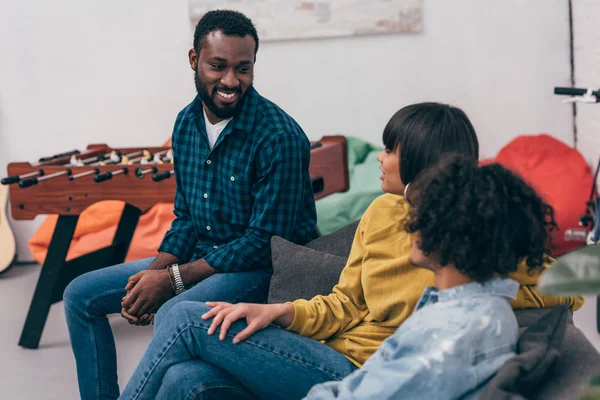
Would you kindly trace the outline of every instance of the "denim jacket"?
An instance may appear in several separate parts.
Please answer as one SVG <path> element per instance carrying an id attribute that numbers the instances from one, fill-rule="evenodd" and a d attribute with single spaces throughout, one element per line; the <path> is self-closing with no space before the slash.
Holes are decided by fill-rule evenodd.
<path id="1" fill-rule="evenodd" d="M 313 387 L 306 398 L 311 400 L 342 399 L 441 399 L 476 398 L 484 385 L 508 359 L 515 355 L 515 349 L 518 336 L 518 325 L 509 301 L 515 297 L 519 287 L 518 283 L 510 279 L 495 278 L 483 284 L 471 283 L 440 291 L 433 287 L 426 288 L 417 305 L 415 311 L 381 346 L 363 366 L 341 381 L 324 383 Z"/>

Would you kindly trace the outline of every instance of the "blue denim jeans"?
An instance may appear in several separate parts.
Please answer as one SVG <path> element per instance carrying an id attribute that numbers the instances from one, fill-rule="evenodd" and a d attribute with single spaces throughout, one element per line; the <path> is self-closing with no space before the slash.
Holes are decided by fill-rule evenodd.
<path id="1" fill-rule="evenodd" d="M 106 315 L 121 312 L 121 300 L 125 293 L 124 288 L 129 277 L 140 271 L 147 269 L 154 258 L 152 258 L 121 264 L 87 273 L 73 280 L 66 288 L 63 296 L 67 325 L 76 362 L 80 394 L 82 399 L 116 399 L 119 395 L 116 352 L 113 334 Z M 160 325 L 163 318 L 174 305 L 182 301 L 202 302 L 209 301 L 250 302 L 266 302 L 271 274 L 270 269 L 249 272 L 216 274 L 194 286 L 182 294 L 167 301 L 159 310 L 155 319 L 155 330 Z"/>
<path id="2" fill-rule="evenodd" d="M 218 333 L 207 335 L 211 320 L 204 321 L 200 317 L 210 309 L 205 304 L 185 301 L 174 305 L 156 330 L 150 345 L 122 394 L 122 399 L 133 400 L 170 398 L 174 399 L 234 399 L 239 398 L 252 399 L 258 397 L 264 399 L 299 399 L 305 396 L 313 385 L 326 381 L 340 380 L 357 369 L 348 359 L 321 342 L 301 336 L 272 325 L 255 333 L 248 339 L 238 344 L 232 344 L 233 337 L 247 326 L 245 320 L 238 320 L 228 329 L 226 340 L 220 341 Z"/>

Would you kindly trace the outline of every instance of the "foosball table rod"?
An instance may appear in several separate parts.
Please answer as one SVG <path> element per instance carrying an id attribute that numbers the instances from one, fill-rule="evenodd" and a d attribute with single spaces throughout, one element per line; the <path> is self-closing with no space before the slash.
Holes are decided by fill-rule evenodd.
<path id="1" fill-rule="evenodd" d="M 25 188 L 29 187 L 33 185 L 37 185 L 39 182 L 65 175 L 70 176 L 72 173 L 71 169 L 65 169 L 64 171 L 60 171 L 52 174 L 42 176 L 39 178 L 36 177 L 20 181 L 19 182 L 19 187 L 24 188 Z"/>

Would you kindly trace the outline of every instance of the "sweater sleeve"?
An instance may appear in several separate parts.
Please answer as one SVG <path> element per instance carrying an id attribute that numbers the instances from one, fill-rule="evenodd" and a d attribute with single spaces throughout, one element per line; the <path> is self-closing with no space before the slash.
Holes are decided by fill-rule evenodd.
<path id="1" fill-rule="evenodd" d="M 362 264 L 366 253 L 364 242 L 364 232 L 371 213 L 369 208 L 363 216 L 356 231 L 348 261 L 341 274 L 338 284 L 333 288 L 332 293 L 326 296 L 319 295 L 309 300 L 295 300 L 293 304 L 295 313 L 293 323 L 286 329 L 317 340 L 324 340 L 333 336 L 338 335 L 360 323 L 368 313 L 368 309 L 364 299 L 364 294 L 361 279 Z"/>
<path id="2" fill-rule="evenodd" d="M 511 302 L 512 309 L 533 308 L 550 308 L 562 304 L 567 304 L 573 312 L 582 307 L 585 301 L 584 297 L 580 296 L 554 296 L 544 295 L 539 292 L 536 287 L 540 276 L 543 271 L 551 267 L 554 260 L 551 260 L 543 265 L 542 269 L 529 272 L 525 258 L 520 263 L 516 272 L 509 275 L 509 277 L 520 283 L 520 287 L 516 299 Z"/>

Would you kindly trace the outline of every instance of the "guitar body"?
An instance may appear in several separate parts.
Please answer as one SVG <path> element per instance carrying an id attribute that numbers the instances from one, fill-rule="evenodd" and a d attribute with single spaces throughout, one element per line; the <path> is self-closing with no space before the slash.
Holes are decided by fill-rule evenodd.
<path id="1" fill-rule="evenodd" d="M 4 272 L 11 266 L 15 259 L 16 255 L 16 245 L 14 236 L 9 225 L 6 210 L 7 210 L 8 192 L 8 187 L 0 184 L 0 273 Z"/>

